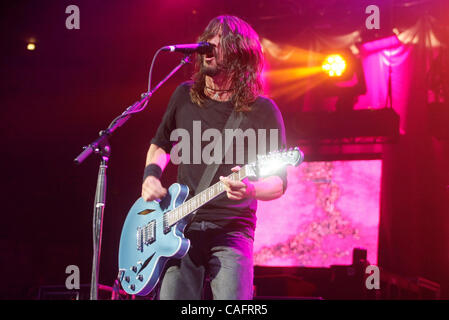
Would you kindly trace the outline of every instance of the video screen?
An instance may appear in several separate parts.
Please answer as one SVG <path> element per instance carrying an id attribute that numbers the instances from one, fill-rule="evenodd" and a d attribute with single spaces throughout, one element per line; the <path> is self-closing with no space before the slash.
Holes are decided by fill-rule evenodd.
<path id="1" fill-rule="evenodd" d="M 283 197 L 273 201 L 258 201 L 257 224 L 254 247 L 254 263 L 259 266 L 287 266 L 328 267 L 332 265 L 347 265 L 352 263 L 352 248 L 363 248 L 367 250 L 368 260 L 371 264 L 377 264 L 377 251 L 379 220 L 380 188 L 382 160 L 358 160 L 356 161 L 305 162 L 298 167 L 288 167 L 288 187 Z"/>

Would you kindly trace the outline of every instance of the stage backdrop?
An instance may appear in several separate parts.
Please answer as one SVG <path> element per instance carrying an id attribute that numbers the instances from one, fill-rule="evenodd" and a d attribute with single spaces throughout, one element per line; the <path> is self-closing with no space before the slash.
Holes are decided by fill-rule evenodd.
<path id="1" fill-rule="evenodd" d="M 267 202 L 259 201 L 257 214 L 258 218 L 255 239 L 254 254 L 255 264 L 263 266 L 298 266 L 327 267 L 334 264 L 352 264 L 352 248 L 367 248 L 369 263 L 377 264 L 377 246 L 378 242 L 380 187 L 382 160 L 365 160 L 358 161 L 307 162 L 296 168 L 290 167 L 288 173 L 288 187 L 283 197 L 274 201 Z"/>

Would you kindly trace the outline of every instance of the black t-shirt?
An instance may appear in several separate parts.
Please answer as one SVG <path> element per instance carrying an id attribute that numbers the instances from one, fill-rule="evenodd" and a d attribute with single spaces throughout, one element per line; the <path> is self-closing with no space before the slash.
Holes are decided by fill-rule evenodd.
<path id="1" fill-rule="evenodd" d="M 202 108 L 191 101 L 189 92 L 192 82 L 186 82 L 177 87 L 170 99 L 168 106 L 161 123 L 151 143 L 157 145 L 169 153 L 176 142 L 170 140 L 182 140 L 187 133 L 190 140 L 190 160 L 178 163 L 178 183 L 188 185 L 192 197 L 205 169 L 206 165 L 201 157 L 201 151 L 206 146 L 212 142 L 203 137 L 204 131 L 211 128 L 216 129 L 221 133 L 233 109 L 233 105 L 229 102 L 220 102 L 207 98 Z M 248 129 L 254 130 L 257 142 L 257 154 L 260 154 L 260 143 L 265 143 L 266 152 L 273 151 L 273 144 L 279 148 L 284 148 L 286 143 L 284 123 L 280 111 L 271 99 L 259 96 L 254 103 L 250 112 L 245 112 L 239 127 L 244 133 Z M 257 202 L 255 199 L 245 199 L 238 201 L 228 199 L 225 193 L 219 196 L 199 209 L 195 217 L 195 221 L 209 221 L 224 227 L 241 226 L 255 230 Z M 244 166 L 238 162 L 236 147 L 234 142 L 233 163 L 226 164 L 223 160 L 210 184 L 216 183 L 220 176 L 227 176 L 232 173 L 230 169 L 237 165 Z M 244 164 L 255 161 L 249 152 L 244 152 Z M 282 170 L 278 175 L 284 180 L 284 190 L 286 186 L 286 170 Z M 248 144 L 249 138 L 245 138 L 244 143 L 244 149 L 249 151 Z M 275 133 L 271 129 L 277 130 L 277 140 Z M 251 146 L 254 150 L 254 143 L 250 142 Z M 197 150 L 200 143 L 201 150 Z M 208 141 L 197 142 L 204 139 Z M 262 138 L 265 131 L 265 139 Z M 181 155 L 185 151 L 181 149 Z M 195 147 L 193 142 L 196 138 Z M 175 129 L 178 133 L 174 134 Z"/>

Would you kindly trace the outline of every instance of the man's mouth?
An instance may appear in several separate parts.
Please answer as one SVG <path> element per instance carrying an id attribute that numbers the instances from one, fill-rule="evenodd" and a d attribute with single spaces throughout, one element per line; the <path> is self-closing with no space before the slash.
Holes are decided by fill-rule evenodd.
<path id="1" fill-rule="evenodd" d="M 209 57 L 207 56 L 204 57 L 204 59 L 205 63 L 210 64 L 215 58 L 213 55 Z"/>

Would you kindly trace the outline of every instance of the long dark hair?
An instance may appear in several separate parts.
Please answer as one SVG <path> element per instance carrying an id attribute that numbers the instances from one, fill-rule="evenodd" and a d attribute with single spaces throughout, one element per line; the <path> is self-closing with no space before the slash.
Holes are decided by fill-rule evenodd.
<path id="1" fill-rule="evenodd" d="M 262 92 L 263 88 L 261 76 L 264 61 L 262 50 L 258 35 L 249 24 L 237 17 L 222 15 L 211 20 L 201 36 L 199 36 L 198 42 L 210 40 L 221 31 L 221 38 L 220 42 L 223 53 L 223 69 L 232 76 L 233 95 L 231 101 L 236 111 L 241 111 L 245 112 L 251 110 L 251 105 Z M 196 55 L 195 70 L 192 79 L 194 82 L 190 90 L 191 101 L 202 107 L 206 98 L 204 93 L 205 83 L 205 74 L 200 71 L 202 60 L 200 55 Z"/>

